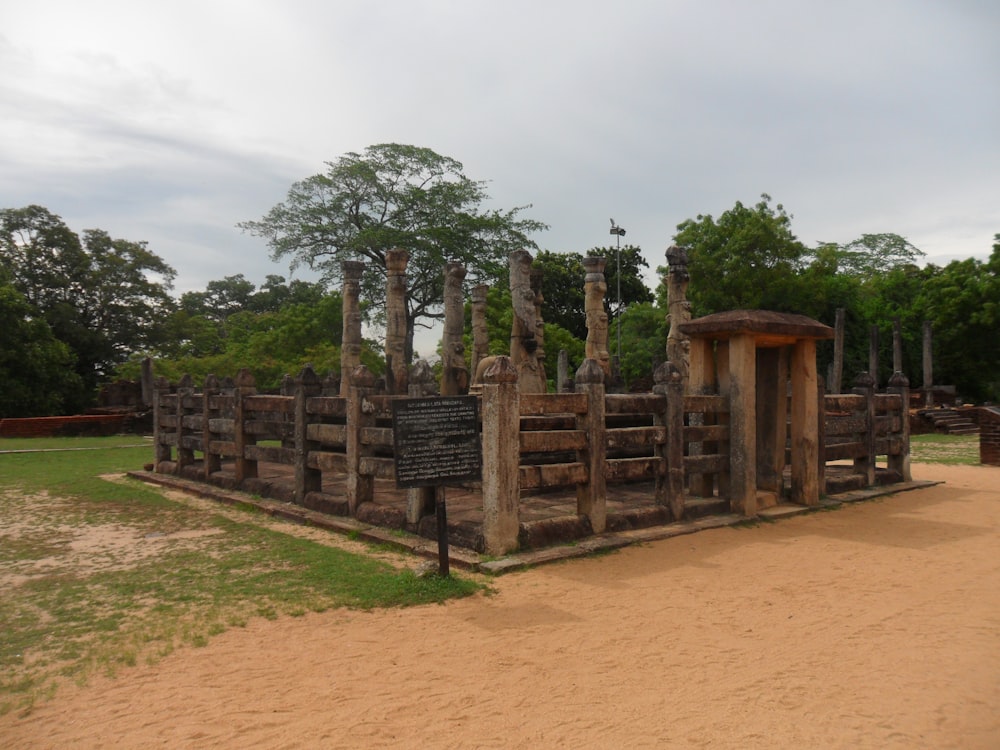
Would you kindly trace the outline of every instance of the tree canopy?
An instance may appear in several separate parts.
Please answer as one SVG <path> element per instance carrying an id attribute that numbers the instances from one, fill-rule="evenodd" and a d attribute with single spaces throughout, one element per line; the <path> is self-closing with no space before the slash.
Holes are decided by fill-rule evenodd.
<path id="1" fill-rule="evenodd" d="M 340 282 L 342 260 L 365 260 L 362 290 L 376 316 L 384 307 L 387 251 L 397 246 L 409 252 L 407 299 L 407 360 L 411 359 L 414 327 L 443 314 L 443 270 L 448 260 L 461 262 L 471 271 L 469 281 L 491 282 L 504 277 L 510 251 L 537 247 L 528 235 L 547 228 L 543 223 L 519 216 L 529 205 L 506 210 L 486 210 L 482 206 L 488 199 L 484 183 L 466 177 L 461 163 L 427 148 L 390 143 L 370 146 L 362 153 L 348 153 L 327 164 L 327 171 L 293 184 L 285 200 L 272 208 L 262 219 L 239 224 L 244 230 L 267 240 L 274 260 L 289 259 L 292 269 L 302 264 L 321 272 L 324 281 Z"/>
<path id="2" fill-rule="evenodd" d="M 687 246 L 691 280 L 688 293 L 695 315 L 700 316 L 731 309 L 767 309 L 782 312 L 800 312 L 796 307 L 800 295 L 795 294 L 796 276 L 803 266 L 808 251 L 791 231 L 791 217 L 780 203 L 772 208 L 770 196 L 764 194 L 756 205 L 750 208 L 737 201 L 733 208 L 722 213 L 717 220 L 710 215 L 700 215 L 679 224 L 674 239 L 677 245 Z"/>
<path id="3" fill-rule="evenodd" d="M 12 285 L 26 301 L 31 318 L 44 320 L 54 337 L 69 348 L 78 380 L 76 393 L 62 393 L 62 408 L 71 411 L 81 410 L 92 402 L 99 384 L 107 380 L 130 353 L 148 346 L 159 338 L 161 327 L 172 304 L 168 292 L 176 272 L 143 243 L 113 238 L 105 231 L 94 229 L 83 232 L 83 241 L 57 216 L 42 207 L 33 205 L 24 208 L 0 210 L 0 263 Z"/>

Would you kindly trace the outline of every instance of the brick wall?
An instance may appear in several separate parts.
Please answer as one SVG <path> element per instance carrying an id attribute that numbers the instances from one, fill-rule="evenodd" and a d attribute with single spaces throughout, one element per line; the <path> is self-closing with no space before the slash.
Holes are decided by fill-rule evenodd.
<path id="1" fill-rule="evenodd" d="M 982 464 L 986 464 L 1000 466 L 1000 407 L 983 407 L 978 410 L 980 433 L 980 460 Z"/>

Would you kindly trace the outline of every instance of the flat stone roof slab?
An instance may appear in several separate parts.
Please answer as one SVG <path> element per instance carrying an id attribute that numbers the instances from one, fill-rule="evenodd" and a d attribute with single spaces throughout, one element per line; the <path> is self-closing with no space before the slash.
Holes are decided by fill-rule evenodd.
<path id="1" fill-rule="evenodd" d="M 733 310 L 705 316 L 680 324 L 679 328 L 682 333 L 694 338 L 726 339 L 735 335 L 750 334 L 767 338 L 786 339 L 790 341 L 806 339 L 833 339 L 834 329 L 806 316 L 802 315 L 761 310 Z"/>

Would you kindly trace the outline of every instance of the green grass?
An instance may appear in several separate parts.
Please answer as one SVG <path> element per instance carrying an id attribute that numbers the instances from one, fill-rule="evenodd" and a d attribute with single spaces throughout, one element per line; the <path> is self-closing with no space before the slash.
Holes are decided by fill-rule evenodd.
<path id="1" fill-rule="evenodd" d="M 152 452 L 152 442 L 151 438 L 134 435 L 118 435 L 109 437 L 51 438 L 0 438 L 0 452 L 22 450 L 73 450 L 103 448 L 115 448 L 147 445 L 150 453 Z"/>
<path id="2" fill-rule="evenodd" d="M 140 467 L 151 459 L 152 448 L 114 448 L 110 440 L 106 450 L 0 454 L 0 639 L 0 713 L 26 709 L 51 696 L 64 680 L 83 682 L 94 672 L 114 674 L 119 668 L 154 662 L 181 646 L 202 647 L 224 630 L 244 626 L 253 616 L 272 619 L 343 607 L 366 609 L 424 604 L 469 595 L 483 587 L 462 577 L 421 577 L 384 562 L 264 527 L 253 514 L 207 512 L 171 500 L 150 486 L 131 480 L 110 481 L 99 476 Z M 77 447 L 78 440 L 64 439 L 47 447 Z"/>
<path id="3" fill-rule="evenodd" d="M 979 435 L 951 435 L 931 433 L 911 436 L 911 461 L 922 463 L 938 463 L 954 465 L 976 465 L 980 464 L 979 449 Z"/>

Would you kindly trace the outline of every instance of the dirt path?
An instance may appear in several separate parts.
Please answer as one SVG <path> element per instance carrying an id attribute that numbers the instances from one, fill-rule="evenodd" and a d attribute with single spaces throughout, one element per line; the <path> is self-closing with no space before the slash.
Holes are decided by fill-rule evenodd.
<path id="1" fill-rule="evenodd" d="M 1000 748 L 1000 468 L 915 466 L 916 478 L 946 480 L 945 485 L 749 528 L 719 529 L 625 550 L 614 555 L 559 564 L 499 578 L 493 596 L 413 609 L 369 613 L 339 612 L 273 621 L 258 620 L 217 637 L 206 648 L 178 651 L 152 667 L 139 667 L 82 688 L 67 689 L 26 717 L 0 716 L 0 744 L 8 748 L 202 747 L 233 748 L 485 747 Z"/>

